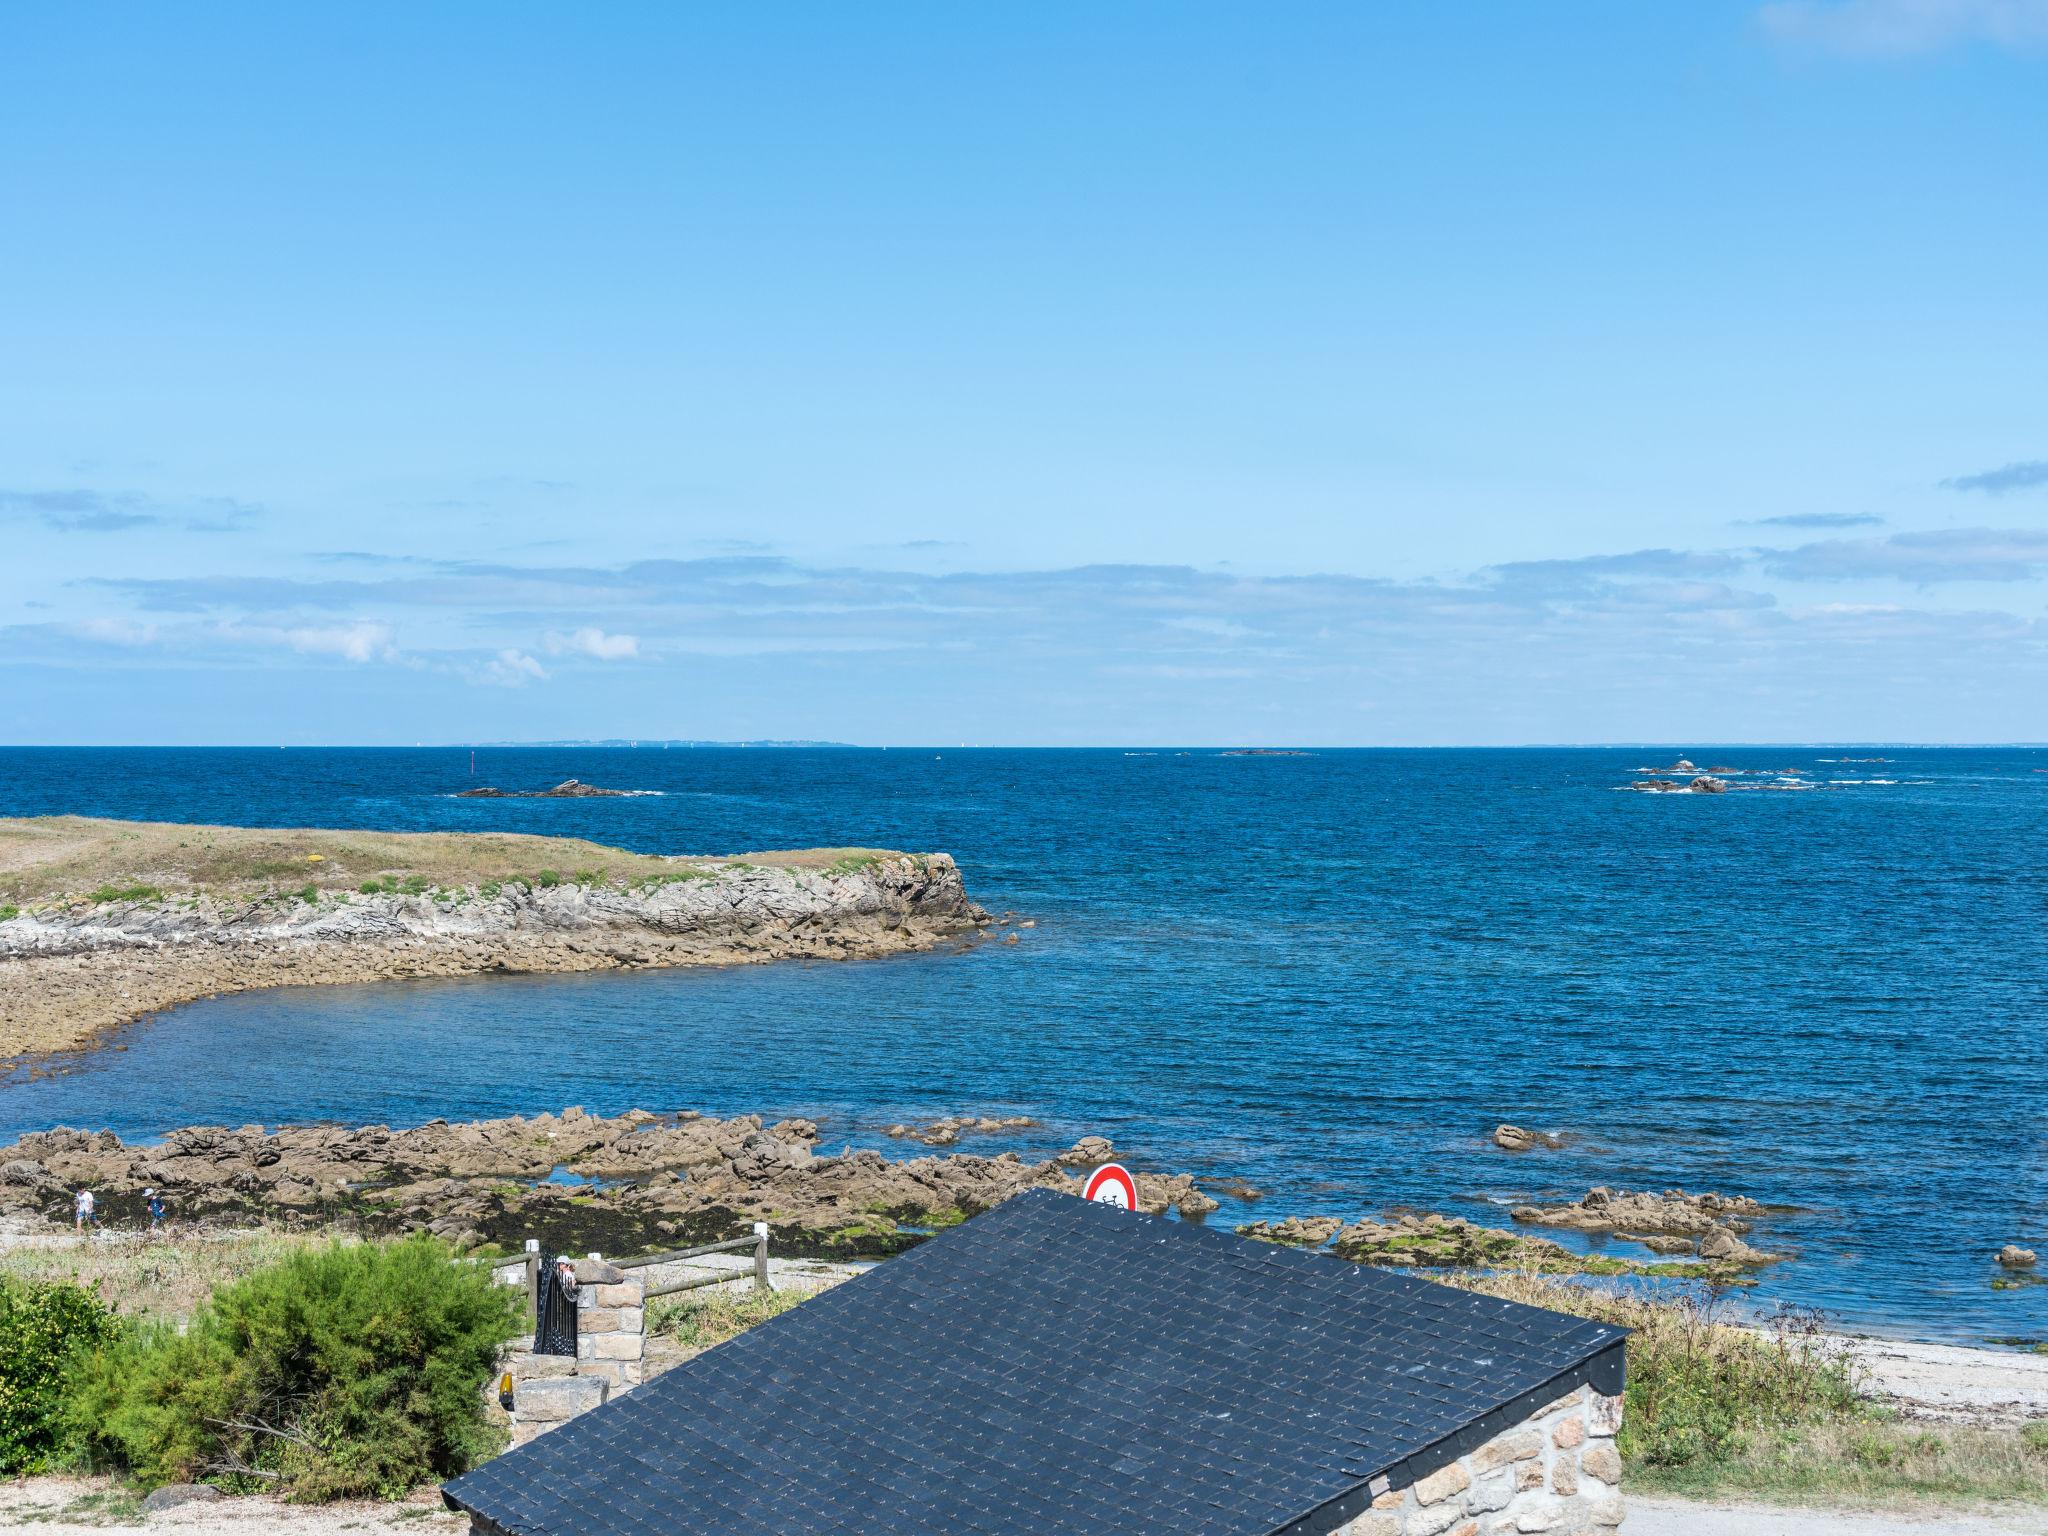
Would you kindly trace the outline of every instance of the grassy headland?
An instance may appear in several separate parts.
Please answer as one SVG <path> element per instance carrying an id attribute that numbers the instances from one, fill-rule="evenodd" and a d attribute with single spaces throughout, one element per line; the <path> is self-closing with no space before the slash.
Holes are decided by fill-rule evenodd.
<path id="1" fill-rule="evenodd" d="M 900 855 L 883 849 L 843 848 L 774 851 L 719 857 L 670 857 L 635 853 L 582 839 L 506 833 L 423 833 L 251 828 L 61 816 L 0 819 L 0 903 L 24 912 L 201 897 L 238 905 L 360 889 L 372 882 L 382 891 L 416 894 L 526 882 L 542 886 L 570 882 L 628 887 L 675 879 L 713 878 L 719 869 L 736 864 L 803 871 L 842 871 Z"/>
<path id="2" fill-rule="evenodd" d="M 53 817 L 0 820 L 0 1057 L 63 1050 L 161 1008 L 220 992 L 411 977 L 756 962 L 785 957 L 855 958 L 924 948 L 987 923 L 949 857 L 840 846 L 716 857 L 644 855 L 579 839 L 498 833 L 416 833 L 246 828 Z"/>

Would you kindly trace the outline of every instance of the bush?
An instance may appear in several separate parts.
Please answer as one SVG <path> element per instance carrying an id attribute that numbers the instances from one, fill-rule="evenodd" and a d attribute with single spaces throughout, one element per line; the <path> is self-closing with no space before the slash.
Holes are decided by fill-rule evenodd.
<path id="1" fill-rule="evenodd" d="M 440 1242 L 420 1235 L 394 1244 L 311 1248 L 218 1290 L 182 1334 L 165 1324 L 115 1337 L 73 1366 L 64 1411 L 66 1425 L 83 1456 L 123 1466 L 144 1486 L 205 1478 L 239 1488 L 261 1486 L 304 1502 L 350 1497 L 399 1497 L 423 1481 L 455 1475 L 497 1448 L 498 1437 L 484 1417 L 481 1389 L 493 1371 L 500 1346 L 520 1328 L 520 1293 L 493 1284 L 485 1267 L 453 1258 Z"/>
<path id="2" fill-rule="evenodd" d="M 66 1282 L 26 1282 L 0 1278 L 0 1472 L 17 1475 L 46 1471 L 58 1443 L 61 1418 L 61 1390 L 66 1367 L 76 1353 L 110 1342 L 120 1328 L 117 1320 L 95 1290 Z"/>

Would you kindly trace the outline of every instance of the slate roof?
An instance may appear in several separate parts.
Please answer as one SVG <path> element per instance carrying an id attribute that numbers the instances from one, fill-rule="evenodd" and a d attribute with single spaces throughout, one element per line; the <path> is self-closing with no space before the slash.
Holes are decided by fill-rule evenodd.
<path id="1" fill-rule="evenodd" d="M 709 1530 L 839 1536 L 855 1533 L 1120 1536 L 1315 1536 L 1364 1509 L 1377 1475 L 1400 1487 L 1481 1443 L 1582 1381 L 1619 1393 L 1624 1331 L 1372 1268 L 1040 1190 L 1026 1193 L 763 1324 L 446 1486 L 446 1500 L 510 1536 L 657 1536 Z"/>

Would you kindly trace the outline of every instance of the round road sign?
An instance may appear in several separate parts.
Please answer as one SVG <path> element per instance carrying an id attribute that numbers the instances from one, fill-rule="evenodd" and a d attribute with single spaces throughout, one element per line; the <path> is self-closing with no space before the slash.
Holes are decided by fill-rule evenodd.
<path id="1" fill-rule="evenodd" d="M 1103 1203 L 1127 1210 L 1134 1210 L 1137 1206 L 1137 1190 L 1132 1176 L 1121 1164 L 1109 1163 L 1096 1169 L 1085 1185 L 1084 1197 L 1089 1201 Z"/>

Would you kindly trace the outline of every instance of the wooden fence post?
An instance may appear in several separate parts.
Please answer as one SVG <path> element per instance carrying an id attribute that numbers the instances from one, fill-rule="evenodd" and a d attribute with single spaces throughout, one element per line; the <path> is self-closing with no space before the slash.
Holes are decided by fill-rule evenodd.
<path id="1" fill-rule="evenodd" d="M 755 1237 L 754 1260 L 754 1280 L 756 1291 L 765 1292 L 772 1290 L 769 1274 L 768 1259 L 769 1225 L 764 1222 L 755 1222 L 753 1229 Z"/>

